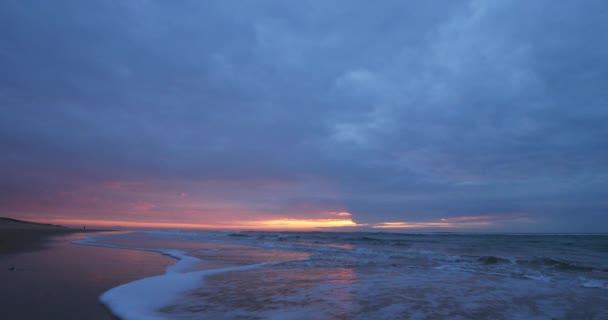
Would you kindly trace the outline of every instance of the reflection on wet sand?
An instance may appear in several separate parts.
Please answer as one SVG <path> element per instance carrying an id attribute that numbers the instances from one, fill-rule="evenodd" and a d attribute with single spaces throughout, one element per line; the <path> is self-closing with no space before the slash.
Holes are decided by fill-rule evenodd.
<path id="1" fill-rule="evenodd" d="M 152 252 L 91 247 L 72 244 L 69 242 L 92 234 L 71 234 L 51 239 L 48 249 L 20 254 L 0 259 L 0 296 L 2 317 L 6 319 L 114 319 L 97 299 L 100 294 L 112 287 L 147 276 L 164 273 L 165 268 L 174 263 L 175 259 Z M 7 271 L 14 266 L 15 271 Z"/>
<path id="2" fill-rule="evenodd" d="M 268 262 L 294 261 L 306 259 L 310 254 L 305 252 L 301 252 L 277 249 L 271 249 L 259 248 L 252 246 L 234 244 L 194 241 L 188 238 L 176 239 L 159 238 L 153 234 L 128 232 L 115 234 L 110 237 L 100 237 L 95 239 L 94 245 L 111 246 L 144 250 L 151 250 L 156 252 L 160 249 L 165 250 L 178 250 L 189 256 L 201 259 L 200 263 L 191 265 L 189 269 L 182 272 L 204 270 Z"/>
<path id="3" fill-rule="evenodd" d="M 269 316 L 276 311 L 284 315 L 291 308 L 297 309 L 303 307 L 318 306 L 317 310 L 332 310 L 333 316 L 340 317 L 355 312 L 354 300 L 352 294 L 356 276 L 355 271 L 349 268 L 320 268 L 302 269 L 288 262 L 270 267 L 245 271 L 222 273 L 205 278 L 205 286 L 190 293 L 189 303 L 163 308 L 162 312 L 174 314 L 203 314 L 208 317 L 222 318 L 241 317 L 249 320 L 253 311 L 261 318 Z M 332 299 L 327 299 L 325 295 L 331 295 Z M 325 287 L 330 282 L 331 286 Z"/>

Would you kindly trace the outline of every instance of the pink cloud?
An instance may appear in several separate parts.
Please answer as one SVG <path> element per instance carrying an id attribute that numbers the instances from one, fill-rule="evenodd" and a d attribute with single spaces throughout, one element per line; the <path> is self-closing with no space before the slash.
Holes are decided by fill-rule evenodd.
<path id="1" fill-rule="evenodd" d="M 111 188 L 120 189 L 127 187 L 138 186 L 144 185 L 144 182 L 140 181 L 112 181 L 104 183 L 104 185 Z"/>
<path id="2" fill-rule="evenodd" d="M 134 204 L 132 208 L 136 211 L 147 211 L 156 207 L 156 205 L 152 203 L 148 202 L 139 202 L 135 204 Z"/>
<path id="3" fill-rule="evenodd" d="M 460 222 L 483 221 L 504 220 L 520 218 L 527 217 L 527 213 L 503 213 L 499 214 L 491 214 L 479 215 L 465 216 L 445 218 L 441 219 L 441 221 L 446 222 L 452 222 L 456 223 Z"/>
<path id="4" fill-rule="evenodd" d="M 372 228 L 389 229 L 412 229 L 435 228 L 449 228 L 453 229 L 472 228 L 479 228 L 491 226 L 496 224 L 496 222 L 506 220 L 514 220 L 528 217 L 527 213 L 502 213 L 500 214 L 494 214 L 478 215 L 444 218 L 437 220 L 410 222 L 405 221 L 387 222 L 378 223 L 372 226 Z"/>

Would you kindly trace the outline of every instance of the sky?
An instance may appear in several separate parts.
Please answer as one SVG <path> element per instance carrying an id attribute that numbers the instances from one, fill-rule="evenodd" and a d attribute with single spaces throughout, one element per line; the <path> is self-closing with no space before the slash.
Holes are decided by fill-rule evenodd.
<path id="1" fill-rule="evenodd" d="M 484 1 L 247 1 L 61 0 L 55 1 L 5 0 L 0 2 L 0 216 L 62 223 L 184 228 L 414 231 L 563 232 L 608 232 L 608 2 L 603 0 L 567 1 L 536 0 Z"/>

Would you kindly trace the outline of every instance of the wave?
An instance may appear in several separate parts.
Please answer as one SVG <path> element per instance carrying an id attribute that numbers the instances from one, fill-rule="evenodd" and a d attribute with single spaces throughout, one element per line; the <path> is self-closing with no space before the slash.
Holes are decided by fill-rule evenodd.
<path id="1" fill-rule="evenodd" d="M 278 318 L 284 318 L 296 301 L 307 301 L 307 294 L 321 290 L 328 294 L 363 286 L 380 287 L 391 291 L 401 287 L 400 282 L 409 284 L 418 279 L 452 279 L 458 282 L 462 277 L 457 273 L 466 272 L 480 280 L 507 286 L 513 283 L 515 288 L 528 287 L 551 287 L 562 283 L 575 290 L 608 290 L 607 277 L 601 272 L 586 272 L 605 269 L 604 260 L 588 260 L 589 265 L 573 262 L 584 255 L 572 255 L 570 260 L 556 258 L 561 256 L 547 252 L 547 256 L 536 257 L 508 242 L 501 243 L 472 240 L 445 241 L 438 245 L 428 245 L 432 239 L 413 241 L 402 235 L 335 233 L 190 232 L 142 232 L 154 235 L 153 240 L 167 238 L 167 242 L 143 242 L 150 239 L 134 232 L 135 237 L 110 238 L 110 245 L 103 243 L 107 240 L 93 236 L 74 242 L 81 244 L 122 249 L 153 251 L 176 258 L 176 263 L 167 268 L 164 274 L 141 279 L 112 288 L 100 296 L 100 301 L 121 319 L 137 319 L 196 318 L 204 313 L 211 314 L 218 302 L 241 296 L 241 288 L 228 295 L 214 287 L 220 283 L 229 289 L 240 286 L 256 296 L 263 288 L 284 288 L 291 276 L 294 288 L 288 301 L 271 289 L 265 299 L 274 299 L 274 305 L 261 304 L 262 309 L 242 310 L 244 317 L 252 317 L 252 312 L 261 317 L 275 311 Z M 206 283 L 207 276 L 235 271 L 258 269 L 255 275 L 245 282 L 239 282 L 239 276 L 224 278 L 233 280 L 226 284 L 219 280 Z M 208 309 L 193 308 L 204 296 L 191 297 L 187 295 L 197 289 L 207 290 L 211 300 L 203 302 Z M 270 261 L 275 254 L 284 252 L 297 252 L 298 259 L 291 257 L 281 261 Z M 193 246 L 191 242 L 213 242 L 218 246 Z M 151 244 L 174 249 L 134 248 Z M 347 304 L 356 300 L 348 295 L 340 296 L 335 299 L 346 299 Z M 420 280 L 417 288 L 423 291 L 428 282 Z M 263 281 L 256 284 L 247 281 L 258 277 Z M 226 310 L 233 310 L 235 304 L 225 304 Z M 116 246 L 115 243 L 129 244 L 133 247 Z M 242 259 L 242 255 L 254 257 L 250 260 Z M 219 267 L 211 270 L 200 270 L 211 266 Z M 406 248 L 396 246 L 395 243 L 411 246 Z M 327 306 L 335 306 L 333 299 Z M 495 281 L 495 276 L 506 280 Z M 236 260 L 229 260 L 236 256 L 241 257 Z M 386 280 L 386 275 L 390 275 L 391 280 Z"/>
<path id="2" fill-rule="evenodd" d="M 73 243 L 90 246 L 120 249 L 156 252 L 176 259 L 176 263 L 168 267 L 164 274 L 141 279 L 117 286 L 107 291 L 100 296 L 100 302 L 107 306 L 113 314 L 125 320 L 133 319 L 156 320 L 166 319 L 168 315 L 160 313 L 158 310 L 173 303 L 180 294 L 199 287 L 204 277 L 227 272 L 248 270 L 276 264 L 280 262 L 269 262 L 198 271 L 190 271 L 194 265 L 204 260 L 188 255 L 181 250 L 171 249 L 158 249 L 120 246 L 98 243 L 94 241 L 98 236 L 93 235 L 85 238 L 73 241 Z"/>
<path id="3" fill-rule="evenodd" d="M 170 269 L 163 275 L 140 279 L 111 289 L 101 295 L 100 301 L 109 307 L 114 314 L 122 319 L 128 320 L 131 319 L 162 320 L 168 317 L 157 310 L 162 308 L 171 305 L 180 294 L 200 287 L 203 278 L 207 276 L 234 271 L 242 271 L 271 265 L 277 263 L 269 262 L 257 264 L 184 273 L 175 272 L 174 270 L 179 268 Z"/>
<path id="4" fill-rule="evenodd" d="M 608 289 L 608 282 L 606 281 L 597 280 L 593 279 L 580 278 L 580 285 L 583 287 L 589 288 Z"/>
<path id="5" fill-rule="evenodd" d="M 517 264 L 536 267 L 550 268 L 559 270 L 564 271 L 585 271 L 589 272 L 595 270 L 591 267 L 574 262 L 562 260 L 550 257 L 536 257 L 531 259 L 523 259 L 517 260 Z"/>
<path id="6" fill-rule="evenodd" d="M 485 265 L 500 264 L 510 263 L 512 262 L 508 259 L 503 258 L 495 256 L 482 256 L 477 259 L 477 261 Z"/>

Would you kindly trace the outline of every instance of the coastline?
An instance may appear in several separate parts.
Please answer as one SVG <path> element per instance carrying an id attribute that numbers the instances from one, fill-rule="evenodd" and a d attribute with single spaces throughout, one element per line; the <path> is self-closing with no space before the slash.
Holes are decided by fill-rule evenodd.
<path id="1" fill-rule="evenodd" d="M 99 230 L 83 230 L 53 227 L 51 228 L 0 228 L 0 284 L 0 307 L 6 317 L 13 319 L 41 319 L 45 318 L 62 319 L 119 319 L 98 300 L 101 294 L 112 288 L 128 282 L 164 273 L 167 267 L 175 263 L 176 259 L 153 252 L 97 247 L 75 244 L 72 241 L 109 231 Z"/>
<path id="2" fill-rule="evenodd" d="M 53 237 L 67 235 L 77 233 L 95 233 L 113 230 L 99 229 L 82 229 L 70 228 L 58 225 L 39 223 L 20 220 L 3 217 L 0 217 L 0 259 L 8 255 L 21 253 L 44 249 L 47 244 L 47 240 Z"/>
<path id="3" fill-rule="evenodd" d="M 10 255 L 18 254 L 46 249 L 49 244 L 49 240 L 55 237 L 67 236 L 73 234 L 90 234 L 109 231 L 110 230 L 89 230 L 67 229 L 69 228 L 61 229 L 0 229 L 0 259 L 4 258 Z"/>

